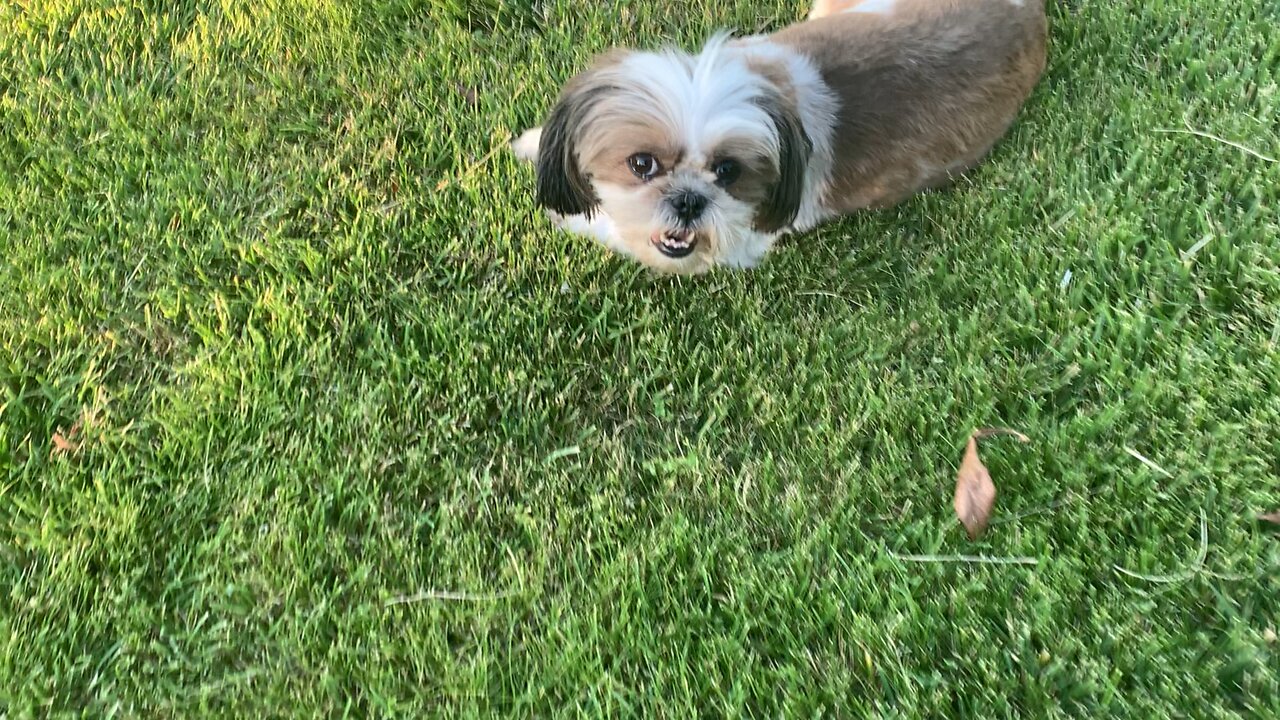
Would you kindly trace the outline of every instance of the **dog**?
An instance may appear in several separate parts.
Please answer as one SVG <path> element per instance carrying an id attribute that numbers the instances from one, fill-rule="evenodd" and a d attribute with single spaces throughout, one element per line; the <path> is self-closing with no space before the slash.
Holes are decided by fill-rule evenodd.
<path id="1" fill-rule="evenodd" d="M 536 199 L 555 223 L 666 273 L 698 273 L 715 267 L 748 268 L 759 265 L 779 238 L 862 209 L 889 207 L 925 189 L 940 187 L 979 162 L 1005 133 L 1044 72 L 1047 23 L 1043 0 L 818 0 L 807 19 L 773 34 L 734 39 L 721 32 L 698 52 L 614 50 L 599 56 L 590 68 L 568 81 L 542 126 L 524 132 L 511 144 L 515 156 L 536 164 Z"/>

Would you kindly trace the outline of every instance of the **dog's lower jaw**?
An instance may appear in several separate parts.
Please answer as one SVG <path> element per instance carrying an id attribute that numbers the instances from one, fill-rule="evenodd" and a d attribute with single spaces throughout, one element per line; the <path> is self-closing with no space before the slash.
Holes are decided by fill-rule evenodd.
<path id="1" fill-rule="evenodd" d="M 701 274 L 719 267 L 744 270 L 754 268 L 762 263 L 777 240 L 789 232 L 765 233 L 753 230 L 748 230 L 733 238 L 712 238 L 706 252 L 696 252 L 688 258 L 662 262 L 661 266 L 645 263 L 662 272 L 678 274 Z M 562 215 L 553 211 L 546 211 L 547 216 L 554 226 L 572 234 L 592 239 L 614 252 L 634 258 L 636 253 L 622 238 L 614 221 L 603 211 L 597 210 L 589 219 L 584 215 Z"/>

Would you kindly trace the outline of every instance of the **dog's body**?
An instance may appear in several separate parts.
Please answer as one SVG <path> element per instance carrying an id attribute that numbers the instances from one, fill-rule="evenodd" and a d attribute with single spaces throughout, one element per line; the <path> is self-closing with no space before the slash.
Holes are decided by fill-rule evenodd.
<path id="1" fill-rule="evenodd" d="M 818 0 L 808 20 L 771 35 L 732 40 L 714 38 L 700 54 L 613 51 L 569 83 L 544 126 L 527 132 L 512 145 L 517 154 L 538 164 L 538 200 L 561 226 L 592 237 L 657 269 L 694 273 L 718 265 L 750 268 L 762 259 L 778 237 L 860 209 L 892 205 L 921 190 L 942 185 L 983 158 L 1005 132 L 1044 70 L 1046 25 L 1043 0 Z"/>

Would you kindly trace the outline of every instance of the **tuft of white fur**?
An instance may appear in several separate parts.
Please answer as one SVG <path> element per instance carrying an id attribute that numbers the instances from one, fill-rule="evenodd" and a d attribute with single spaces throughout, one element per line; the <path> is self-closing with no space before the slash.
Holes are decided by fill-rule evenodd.
<path id="1" fill-rule="evenodd" d="M 513 152 L 517 158 L 528 162 L 532 162 L 536 161 L 539 150 L 542 132 L 542 127 L 536 127 L 526 131 L 511 143 L 511 147 Z"/>
<path id="2" fill-rule="evenodd" d="M 721 32 L 712 37 L 699 54 L 692 56 L 675 49 L 652 52 L 637 52 L 629 56 L 618 71 L 641 92 L 650 107 L 634 108 L 638 112 L 652 113 L 658 123 L 677 135 L 685 151 L 697 153 L 709 151 L 718 142 L 731 135 L 754 136 L 770 144 L 773 152 L 777 153 L 778 141 L 767 112 L 753 101 L 763 92 L 763 79 L 749 71 L 740 53 L 728 47 L 729 34 Z"/>

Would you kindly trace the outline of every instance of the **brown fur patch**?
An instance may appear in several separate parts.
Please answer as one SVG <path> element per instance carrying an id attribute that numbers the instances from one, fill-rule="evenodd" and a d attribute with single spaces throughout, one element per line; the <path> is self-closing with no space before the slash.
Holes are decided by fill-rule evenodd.
<path id="1" fill-rule="evenodd" d="M 1046 23 L 1041 0 L 1028 0 L 1020 7 L 1006 0 L 897 0 L 891 15 L 844 13 L 788 27 L 770 38 L 810 57 L 842 105 L 833 139 L 835 167 L 823 204 L 838 213 L 894 204 L 922 189 L 941 185 L 978 162 L 1003 135 L 1041 75 L 1045 64 Z"/>
<path id="2" fill-rule="evenodd" d="M 581 156 L 582 165 L 597 179 L 621 185 L 642 184 L 643 180 L 635 176 L 627 162 L 631 155 L 638 152 L 651 153 L 659 162 L 663 170 L 660 176 L 674 170 L 680 160 L 679 149 L 671 146 L 671 138 L 659 129 L 649 125 L 628 125 L 605 126 L 605 131 L 600 132 L 594 137 L 590 153 Z"/>
<path id="3" fill-rule="evenodd" d="M 748 54 L 744 59 L 749 70 L 767 80 L 776 90 L 779 96 L 785 101 L 793 105 L 796 101 L 796 93 L 789 69 L 781 62 L 777 60 Z"/>
<path id="4" fill-rule="evenodd" d="M 756 145 L 750 144 L 737 145 L 731 141 L 718 146 L 710 159 L 712 163 L 730 158 L 741 165 L 741 174 L 734 182 L 725 187 L 725 191 L 734 198 L 757 207 L 768 198 L 771 190 L 778 181 L 778 169 L 773 159 L 755 154 Z"/>

